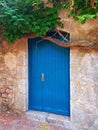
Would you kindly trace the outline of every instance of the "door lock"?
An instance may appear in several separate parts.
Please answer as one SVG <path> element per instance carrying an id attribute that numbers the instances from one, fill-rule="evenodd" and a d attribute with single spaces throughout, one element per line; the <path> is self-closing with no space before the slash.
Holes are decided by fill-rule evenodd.
<path id="1" fill-rule="evenodd" d="M 44 74 L 43 72 L 41 76 L 42 82 L 44 82 L 45 78 Z"/>

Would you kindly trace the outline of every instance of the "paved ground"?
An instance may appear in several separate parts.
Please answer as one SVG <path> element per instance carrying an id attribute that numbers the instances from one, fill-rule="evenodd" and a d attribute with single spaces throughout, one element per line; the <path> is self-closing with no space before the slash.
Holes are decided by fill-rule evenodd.
<path id="1" fill-rule="evenodd" d="M 0 130 L 65 130 L 65 128 L 60 127 L 52 126 L 48 124 L 37 122 L 29 120 L 28 120 L 24 117 L 18 117 L 6 114 L 4 114 L 0 113 Z"/>

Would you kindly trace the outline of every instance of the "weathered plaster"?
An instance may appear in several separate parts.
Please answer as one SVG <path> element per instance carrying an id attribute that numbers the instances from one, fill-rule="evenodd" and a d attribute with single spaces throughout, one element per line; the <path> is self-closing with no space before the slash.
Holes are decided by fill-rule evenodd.
<path id="1" fill-rule="evenodd" d="M 68 17 L 68 12 L 67 12 L 63 9 L 59 11 L 59 15 L 63 24 L 64 24 L 64 28 L 59 28 L 59 27 L 57 28 L 66 32 L 70 33 L 72 42 L 74 40 L 81 40 L 96 41 L 98 44 L 98 26 L 97 21 L 98 23 L 98 17 L 94 19 L 90 19 L 86 20 L 86 23 L 84 24 L 80 24 L 73 19 L 74 18 Z"/>

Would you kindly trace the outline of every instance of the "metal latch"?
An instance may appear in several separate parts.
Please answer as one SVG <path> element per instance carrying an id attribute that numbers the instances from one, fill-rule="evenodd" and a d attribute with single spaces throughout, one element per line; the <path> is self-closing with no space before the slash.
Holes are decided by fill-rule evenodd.
<path id="1" fill-rule="evenodd" d="M 41 78 L 42 78 L 42 82 L 44 82 L 45 78 L 44 73 L 42 73 Z"/>

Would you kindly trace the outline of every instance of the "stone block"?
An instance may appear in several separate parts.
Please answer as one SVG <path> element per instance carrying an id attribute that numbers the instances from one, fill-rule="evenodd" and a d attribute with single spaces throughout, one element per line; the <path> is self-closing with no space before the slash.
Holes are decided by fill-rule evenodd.
<path id="1" fill-rule="evenodd" d="M 2 108 L 2 97 L 0 95 L 0 111 Z"/>
<path id="2" fill-rule="evenodd" d="M 22 66 L 27 65 L 27 60 L 28 62 L 26 55 L 26 53 L 24 52 L 22 52 L 18 54 L 17 59 L 17 64 L 18 66 Z"/>
<path id="3" fill-rule="evenodd" d="M 98 130 L 98 118 L 97 118 L 94 123 L 93 126 L 93 128 L 94 130 Z"/>
<path id="4" fill-rule="evenodd" d="M 9 69 L 10 70 L 12 70 L 16 68 L 16 56 L 9 52 L 4 56 L 5 64 Z"/>
<path id="5" fill-rule="evenodd" d="M 22 67 L 24 66 L 17 66 L 17 79 L 26 79 L 28 75 L 27 67 L 26 66 Z"/>

